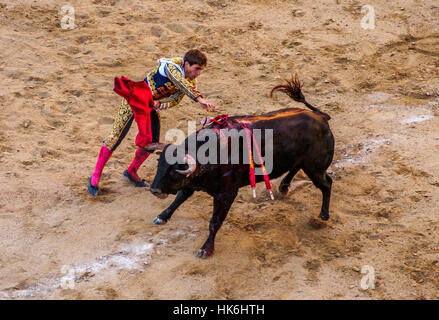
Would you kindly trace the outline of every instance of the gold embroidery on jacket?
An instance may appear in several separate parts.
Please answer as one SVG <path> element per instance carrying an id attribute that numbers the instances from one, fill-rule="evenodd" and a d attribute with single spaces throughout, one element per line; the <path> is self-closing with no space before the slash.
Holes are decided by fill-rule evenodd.
<path id="1" fill-rule="evenodd" d="M 158 69 L 147 74 L 147 81 L 152 91 L 154 100 L 160 100 L 160 106 L 158 110 L 163 110 L 171 108 L 179 104 L 185 95 L 188 95 L 193 100 L 202 95 L 197 89 L 197 84 L 196 79 L 188 79 L 184 78 L 176 66 L 170 63 L 166 65 L 165 71 L 167 76 L 170 81 L 159 87 L 155 82 L 153 77 L 158 72 Z M 169 60 L 172 62 L 182 67 L 183 67 L 183 60 L 180 58 L 176 58 Z"/>

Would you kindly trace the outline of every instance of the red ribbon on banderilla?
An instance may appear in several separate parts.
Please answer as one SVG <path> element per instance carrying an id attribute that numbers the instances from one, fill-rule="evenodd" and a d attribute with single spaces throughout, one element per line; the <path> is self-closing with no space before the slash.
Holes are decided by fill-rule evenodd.
<path id="1" fill-rule="evenodd" d="M 274 200 L 274 196 L 272 190 L 271 184 L 268 175 L 267 175 L 258 144 L 251 130 L 243 123 L 243 128 L 246 132 L 248 149 L 249 154 L 250 168 L 250 181 L 252 189 L 253 194 L 253 198 L 256 198 L 256 194 L 255 189 L 256 185 L 255 178 L 255 174 L 253 158 L 251 145 L 250 136 L 251 134 L 254 144 L 256 150 L 263 175 L 266 188 L 269 191 L 271 200 Z"/>
<path id="2" fill-rule="evenodd" d="M 271 184 L 268 176 L 266 172 L 265 168 L 256 138 L 254 136 L 252 131 L 248 128 L 246 124 L 241 123 L 242 127 L 246 132 L 247 143 L 249 158 L 250 169 L 249 170 L 250 183 L 252 190 L 253 198 L 256 198 L 256 193 L 255 189 L 256 187 L 255 170 L 254 165 L 252 148 L 252 144 L 251 140 L 253 141 L 255 148 L 259 161 L 264 178 L 265 185 L 270 194 L 270 198 L 274 201 L 274 196 L 272 190 Z M 218 124 L 222 124 L 228 120 L 228 114 L 219 115 L 214 118 L 207 118 L 200 123 L 204 126 L 212 122 L 214 122 Z"/>

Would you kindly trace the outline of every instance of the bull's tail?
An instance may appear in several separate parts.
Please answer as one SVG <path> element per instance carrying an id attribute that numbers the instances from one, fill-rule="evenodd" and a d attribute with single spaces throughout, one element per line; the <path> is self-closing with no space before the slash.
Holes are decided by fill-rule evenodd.
<path id="1" fill-rule="evenodd" d="M 315 112 L 322 114 L 326 119 L 326 120 L 330 120 L 331 118 L 329 115 L 321 111 L 307 102 L 302 92 L 301 87 L 302 89 L 302 84 L 299 79 L 297 72 L 294 76 L 293 74 L 290 80 L 286 79 L 284 84 L 278 85 L 273 88 L 270 93 L 270 97 L 272 97 L 274 92 L 278 91 L 286 93 L 289 96 L 294 100 L 298 102 L 304 103 L 308 108 Z"/>

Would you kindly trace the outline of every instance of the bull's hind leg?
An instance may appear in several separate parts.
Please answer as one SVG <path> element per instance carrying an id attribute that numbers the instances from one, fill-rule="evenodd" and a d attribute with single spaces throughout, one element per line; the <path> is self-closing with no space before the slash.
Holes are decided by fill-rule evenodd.
<path id="1" fill-rule="evenodd" d="M 177 208 L 194 193 L 195 189 L 183 189 L 179 191 L 178 191 L 177 195 L 175 199 L 167 209 L 166 209 L 159 215 L 154 219 L 153 223 L 157 225 L 165 224 L 171 217 Z"/>
<path id="2" fill-rule="evenodd" d="M 287 175 L 283 178 L 278 188 L 279 192 L 281 197 L 284 197 L 287 193 L 292 180 L 297 173 L 300 169 L 301 168 L 297 166 L 290 170 Z"/>
<path id="3" fill-rule="evenodd" d="M 319 217 L 320 218 L 325 221 L 329 219 L 329 208 L 331 192 L 332 182 L 332 178 L 324 171 L 320 171 L 304 170 L 307 175 L 312 181 L 315 186 L 321 190 L 323 199 L 322 204 L 321 211 Z"/>

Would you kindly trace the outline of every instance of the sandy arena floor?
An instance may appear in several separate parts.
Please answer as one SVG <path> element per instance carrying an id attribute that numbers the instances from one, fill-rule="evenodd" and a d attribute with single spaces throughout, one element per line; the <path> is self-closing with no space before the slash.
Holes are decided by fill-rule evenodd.
<path id="1" fill-rule="evenodd" d="M 202 0 L 188 1 L 68 0 L 75 10 L 75 29 L 62 30 L 60 1 L 0 0 L 0 107 L 0 299 L 439 299 L 439 4 L 433 0 L 374 1 L 375 30 L 362 29 L 362 2 L 351 0 L 298 1 L 288 0 Z M 282 200 L 269 201 L 263 184 L 258 184 L 258 199 L 252 200 L 250 187 L 242 189 L 216 239 L 215 256 L 202 261 L 195 254 L 206 239 L 213 201 L 207 194 L 197 193 L 180 208 L 166 226 L 155 226 L 151 222 L 174 198 L 161 200 L 123 180 L 122 173 L 134 156 L 135 126 L 108 163 L 101 181 L 101 196 L 94 198 L 87 193 L 87 181 L 94 167 L 102 139 L 109 133 L 120 99 L 113 91 L 113 77 L 124 75 L 139 82 L 155 66 L 157 58 L 179 56 L 192 47 L 203 49 L 210 61 L 198 81 L 200 91 L 217 106 L 217 114 L 257 114 L 299 104 L 280 94 L 273 100 L 267 96 L 272 87 L 297 70 L 303 81 L 305 97 L 313 104 L 332 116 L 330 124 L 336 139 L 336 152 L 330 171 L 334 180 L 330 219 L 326 224 L 317 220 L 322 195 L 300 171 L 288 195 Z M 186 97 L 178 107 L 162 113 L 162 139 L 169 128 L 186 129 L 188 120 L 200 121 L 210 114 Z M 375 273 L 375 289 L 361 289 L 362 267 L 371 266 Z M 151 182 L 155 174 L 157 155 L 152 155 L 138 172 Z"/>

